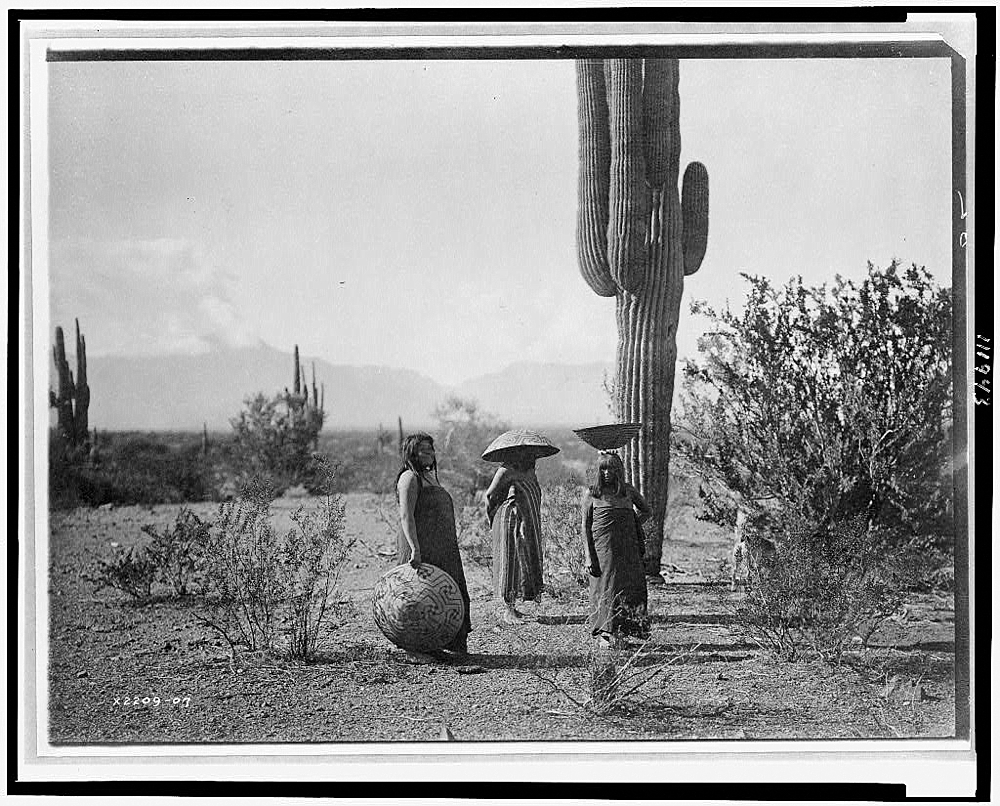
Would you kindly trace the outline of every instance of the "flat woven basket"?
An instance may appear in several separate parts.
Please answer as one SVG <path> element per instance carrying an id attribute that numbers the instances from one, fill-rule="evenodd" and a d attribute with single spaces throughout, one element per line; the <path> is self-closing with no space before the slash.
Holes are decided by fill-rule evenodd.
<path id="1" fill-rule="evenodd" d="M 487 448 L 481 456 L 485 461 L 496 462 L 504 461 L 511 450 L 528 450 L 539 458 L 547 457 L 559 453 L 559 449 L 545 436 L 527 429 L 512 429 L 498 436 Z"/>
<path id="2" fill-rule="evenodd" d="M 641 423 L 619 423 L 579 429 L 574 429 L 574 433 L 589 445 L 599 450 L 614 450 L 622 447 L 638 435 L 642 427 Z"/>

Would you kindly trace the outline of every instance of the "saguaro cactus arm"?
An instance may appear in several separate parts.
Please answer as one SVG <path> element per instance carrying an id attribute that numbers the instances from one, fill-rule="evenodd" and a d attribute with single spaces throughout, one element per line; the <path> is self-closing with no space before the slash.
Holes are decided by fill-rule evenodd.
<path id="1" fill-rule="evenodd" d="M 619 290 L 609 270 L 607 254 L 608 206 L 608 191 L 610 164 L 610 135 L 608 125 L 608 111 L 603 61 L 598 59 L 586 59 L 576 61 L 578 93 L 579 138 L 579 174 L 578 197 L 577 246 L 578 261 L 582 277 L 598 296 L 613 297 Z"/>
<path id="2" fill-rule="evenodd" d="M 706 167 L 701 162 L 693 162 L 688 165 L 684 175 L 682 189 L 682 246 L 684 258 L 684 272 L 686 276 L 693 274 L 699 269 L 707 250 L 709 192 L 708 173 Z"/>
<path id="3" fill-rule="evenodd" d="M 294 345 L 294 370 L 293 391 L 296 396 L 301 395 L 301 376 L 298 344 Z"/>
<path id="4" fill-rule="evenodd" d="M 85 339 L 80 330 L 78 318 L 75 322 L 77 361 L 77 374 L 75 388 L 74 428 L 77 444 L 86 446 L 90 439 L 89 418 L 90 389 L 88 382 L 86 348 Z"/>

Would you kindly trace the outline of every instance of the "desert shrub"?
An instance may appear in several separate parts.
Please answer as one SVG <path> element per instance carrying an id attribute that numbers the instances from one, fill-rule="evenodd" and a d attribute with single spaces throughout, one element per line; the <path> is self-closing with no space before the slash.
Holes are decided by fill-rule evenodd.
<path id="1" fill-rule="evenodd" d="M 207 542 L 204 562 L 207 592 L 202 620 L 226 639 L 232 649 L 267 653 L 280 652 L 306 661 L 313 656 L 319 636 L 329 612 L 339 573 L 351 545 L 344 535 L 344 507 L 337 495 L 326 494 L 315 509 L 307 512 L 302 506 L 292 514 L 293 528 L 281 535 L 272 524 L 272 504 L 277 496 L 277 486 L 263 477 L 249 480 L 236 500 L 220 505 L 219 519 Z M 289 636 L 286 645 L 279 646 L 278 637 L 283 631 Z M 333 489 L 332 479 L 324 489 Z"/>
<path id="2" fill-rule="evenodd" d="M 116 589 L 141 602 L 148 602 L 152 597 L 154 584 L 161 583 L 171 595 L 183 596 L 187 594 L 198 578 L 204 549 L 212 525 L 203 521 L 189 509 L 181 508 L 172 527 L 161 530 L 150 524 L 142 525 L 141 530 L 147 538 L 127 548 L 111 543 L 110 557 L 96 559 L 82 574 L 99 591 L 108 587 Z"/>
<path id="3" fill-rule="evenodd" d="M 879 501 L 878 523 L 900 545 L 917 536 L 931 537 L 936 545 L 951 547 L 954 535 L 951 477 L 951 291 L 937 288 L 924 268 L 901 271 L 895 263 L 883 271 L 871 266 L 861 285 L 838 277 L 832 289 L 804 287 L 798 278 L 777 291 L 766 279 L 744 276 L 752 286 L 742 315 L 694 303 L 692 309 L 709 317 L 714 329 L 699 342 L 700 360 L 686 362 L 682 425 L 702 447 L 687 451 L 699 469 L 746 499 L 772 500 L 805 519 L 827 524 L 862 511 L 874 497 Z M 731 510 L 720 498 L 712 502 Z"/>
<path id="4" fill-rule="evenodd" d="M 204 619 L 223 636 L 231 646 L 244 645 L 249 651 L 270 650 L 274 647 L 277 628 L 277 613 L 281 600 L 279 572 L 279 537 L 270 520 L 271 503 L 278 497 L 276 490 L 266 480 L 253 479 L 244 486 L 238 499 L 220 505 L 219 516 L 205 549 L 206 585 L 212 617 Z"/>
<path id="5" fill-rule="evenodd" d="M 491 414 L 482 412 L 475 401 L 452 396 L 434 409 L 438 427 L 433 435 L 439 461 L 439 471 L 442 481 L 455 495 L 472 499 L 477 491 L 487 488 L 496 470 L 496 465 L 481 460 L 481 454 L 494 439 L 509 428 L 508 424 Z"/>
<path id="6" fill-rule="evenodd" d="M 324 420 L 324 412 L 305 403 L 302 397 L 285 393 L 268 398 L 262 392 L 245 399 L 243 410 L 230 421 L 233 431 L 233 459 L 243 480 L 265 475 L 269 477 L 279 494 L 290 486 L 306 483 L 314 484 L 315 468 L 311 461 Z"/>
<path id="7" fill-rule="evenodd" d="M 147 524 L 142 527 L 142 532 L 150 537 L 150 542 L 144 549 L 157 570 L 157 578 L 168 586 L 177 596 L 184 596 L 197 581 L 203 560 L 204 551 L 211 529 L 211 523 L 203 521 L 190 509 L 183 507 L 176 517 L 172 527 L 159 530 L 153 525 Z"/>
<path id="8" fill-rule="evenodd" d="M 394 493 L 395 478 L 400 466 L 398 447 L 394 434 L 391 446 L 387 446 L 379 441 L 379 432 L 374 429 L 366 430 L 350 430 L 323 431 L 319 436 L 318 454 L 322 456 L 333 469 L 336 493 L 357 492 L 369 492 L 377 494 Z"/>
<path id="9" fill-rule="evenodd" d="M 126 547 L 113 546 L 110 557 L 96 560 L 89 569 L 84 570 L 83 578 L 89 581 L 97 592 L 110 587 L 120 591 L 141 603 L 148 602 L 152 597 L 152 587 L 158 576 L 157 564 L 144 545 Z"/>
<path id="10" fill-rule="evenodd" d="M 543 562 L 544 583 L 547 590 L 554 595 L 575 594 L 587 581 L 583 566 L 583 553 L 581 533 L 581 505 L 583 488 L 578 484 L 565 482 L 544 487 L 542 496 Z"/>
<path id="11" fill-rule="evenodd" d="M 906 582 L 911 589 L 923 591 L 954 592 L 955 577 L 954 556 L 953 552 L 937 544 L 933 537 L 925 536 L 915 538 L 906 546 L 905 561 L 907 565 Z"/>
<path id="12" fill-rule="evenodd" d="M 862 514 L 820 530 L 814 524 L 787 523 L 782 527 L 772 524 L 771 533 L 781 532 L 774 559 L 758 563 L 751 554 L 745 597 L 736 603 L 726 603 L 734 614 L 736 623 L 762 648 L 779 658 L 793 660 L 805 654 L 833 661 L 839 660 L 844 651 L 858 643 L 865 648 L 878 627 L 900 607 L 904 590 L 899 578 L 905 556 L 900 549 L 886 544 L 871 530 L 866 516 Z"/>
<path id="13" fill-rule="evenodd" d="M 335 492 L 342 493 L 355 491 L 382 494 L 393 492 L 397 473 L 400 466 L 400 460 L 397 452 L 373 453 L 366 447 L 345 456 L 343 451 L 336 451 L 333 458 L 328 458 L 335 471 Z M 312 493 L 312 482 L 306 484 Z"/>
<path id="14" fill-rule="evenodd" d="M 314 656 L 321 629 L 331 608 L 331 598 L 352 543 L 345 537 L 343 501 L 332 495 L 325 495 L 316 508 L 307 511 L 300 506 L 291 516 L 295 525 L 285 536 L 280 548 L 279 562 L 281 585 L 286 595 L 289 632 L 288 654 L 298 659 L 307 660 Z"/>
<path id="15" fill-rule="evenodd" d="M 826 580 L 845 585 L 850 563 L 867 558 L 850 593 L 875 614 L 905 580 L 893 571 L 891 585 L 878 574 L 864 572 L 871 566 L 915 568 L 900 557 L 912 557 L 922 543 L 950 551 L 954 536 L 951 476 L 951 291 L 936 287 L 928 272 L 915 266 L 902 272 L 895 262 L 883 271 L 869 265 L 868 276 L 859 284 L 837 277 L 832 287 L 806 288 L 799 277 L 776 290 L 766 279 L 744 275 L 751 287 L 743 312 L 717 311 L 697 302 L 691 309 L 708 317 L 713 329 L 699 342 L 700 360 L 687 362 L 680 424 L 690 438 L 678 447 L 701 475 L 706 517 L 731 528 L 740 503 L 768 511 L 771 522 L 762 526 L 778 547 L 779 564 L 800 568 L 816 586 L 793 585 L 793 579 L 758 580 L 759 610 L 747 615 L 765 625 L 772 616 L 781 624 L 789 611 L 826 607 L 824 619 L 852 612 L 827 600 Z M 824 652 L 837 654 L 839 630 L 809 620 L 811 638 L 833 642 Z M 820 537 L 839 546 L 840 574 L 822 556 L 810 557 Z"/>
<path id="16" fill-rule="evenodd" d="M 536 475 L 543 490 L 549 487 L 564 485 L 580 487 L 589 483 L 586 478 L 586 473 L 578 470 L 563 461 L 560 455 L 539 460 L 536 465 Z M 593 461 L 596 467 L 596 455 Z"/>
<path id="17" fill-rule="evenodd" d="M 69 457 L 51 440 L 49 455 L 49 503 L 53 510 L 78 506 L 98 506 L 110 503 L 122 505 L 137 504 L 177 503 L 219 499 L 219 483 L 215 463 L 203 455 L 197 442 L 172 446 L 165 443 L 165 437 L 129 434 L 121 434 L 112 439 L 106 438 L 101 448 L 99 461 Z"/>
<path id="18" fill-rule="evenodd" d="M 651 668 L 643 664 L 649 656 L 649 646 L 646 642 L 635 648 L 622 643 L 616 643 L 611 646 L 593 643 L 588 654 L 587 673 L 589 696 L 586 702 L 589 709 L 599 714 L 610 714 L 626 706 L 630 696 L 664 671 L 668 663 L 654 663 Z"/>
<path id="19" fill-rule="evenodd" d="M 480 504 L 467 504 L 456 510 L 456 528 L 460 547 L 463 557 L 482 568 L 490 569 L 492 560 L 492 536 L 490 526 L 486 515 L 484 506 Z"/>

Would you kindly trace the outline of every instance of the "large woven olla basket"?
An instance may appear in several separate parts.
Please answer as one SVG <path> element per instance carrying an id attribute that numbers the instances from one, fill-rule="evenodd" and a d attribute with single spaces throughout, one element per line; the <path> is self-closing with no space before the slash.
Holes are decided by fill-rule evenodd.
<path id="1" fill-rule="evenodd" d="M 465 607 L 458 585 L 446 571 L 427 563 L 422 563 L 415 569 L 409 564 L 397 566 L 386 573 L 377 581 L 372 594 L 372 610 L 375 622 L 385 637 L 398 647 L 411 651 L 430 652 L 444 647 L 456 637 L 464 621 Z"/>

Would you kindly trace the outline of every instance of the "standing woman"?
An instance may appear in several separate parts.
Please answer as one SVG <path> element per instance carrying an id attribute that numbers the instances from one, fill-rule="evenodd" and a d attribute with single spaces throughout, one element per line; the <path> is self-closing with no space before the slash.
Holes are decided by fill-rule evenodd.
<path id="1" fill-rule="evenodd" d="M 464 622 L 454 640 L 443 649 L 457 656 L 467 655 L 467 636 L 471 629 L 469 594 L 459 551 L 452 498 L 439 482 L 433 440 L 428 434 L 419 432 L 405 438 L 401 452 L 403 463 L 398 475 L 396 487 L 399 504 L 400 528 L 397 539 L 397 564 L 410 563 L 415 569 L 423 562 L 436 566 L 449 574 L 459 587 L 465 608 Z M 418 663 L 433 663 L 435 658 L 423 653 L 407 652 L 407 660 Z"/>
<path id="2" fill-rule="evenodd" d="M 503 623 L 514 624 L 523 617 L 514 607 L 517 599 L 539 602 L 543 589 L 543 574 L 541 516 L 541 489 L 535 470 L 536 458 L 553 455 L 559 451 L 547 438 L 532 431 L 518 429 L 506 432 L 496 439 L 482 455 L 485 460 L 502 462 L 485 494 L 486 511 L 492 534 L 492 572 L 495 601 L 498 619 Z"/>
<path id="3" fill-rule="evenodd" d="M 590 577 L 590 611 L 589 624 L 592 635 L 607 644 L 614 644 L 622 637 L 633 636 L 645 639 L 649 636 L 646 581 L 643 564 L 643 536 L 641 524 L 652 515 L 650 507 L 636 489 L 625 481 L 624 465 L 616 453 L 602 452 L 594 485 L 585 494 L 582 507 L 582 533 L 584 544 L 584 562 Z"/>

